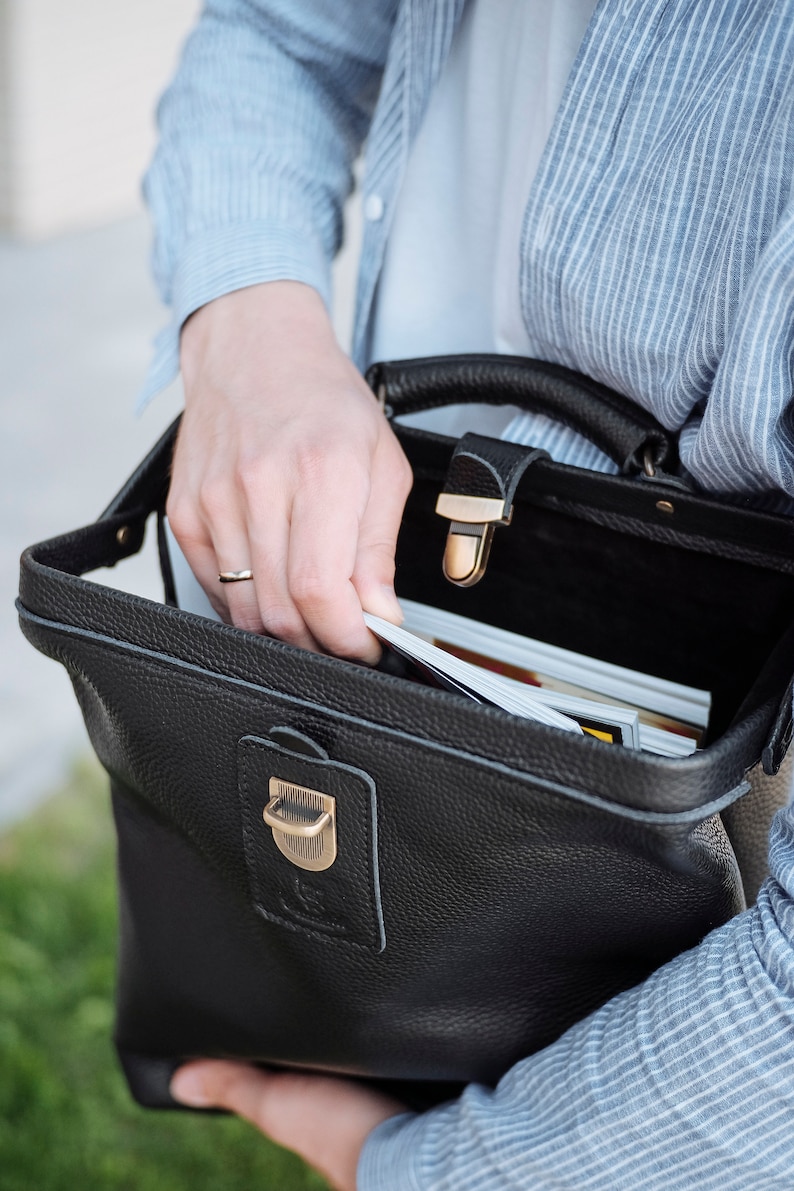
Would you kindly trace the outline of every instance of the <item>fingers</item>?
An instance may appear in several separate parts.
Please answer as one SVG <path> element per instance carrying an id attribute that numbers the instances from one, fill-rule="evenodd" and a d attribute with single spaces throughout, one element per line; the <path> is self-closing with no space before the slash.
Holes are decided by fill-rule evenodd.
<path id="1" fill-rule="evenodd" d="M 393 589 L 395 545 L 404 503 L 411 481 L 410 468 L 385 421 L 380 432 L 383 440 L 370 459 L 347 444 L 312 452 L 293 469 L 291 502 L 287 481 L 280 490 L 273 484 L 272 469 L 262 462 L 234 484 L 204 477 L 197 497 L 187 501 L 180 490 L 172 491 L 168 508 L 170 522 L 191 566 L 219 614 L 239 627 L 254 632 L 265 632 L 296 645 L 371 663 L 379 657 L 380 647 L 363 622 L 362 607 L 397 622 L 403 619 Z M 218 572 L 252 569 L 254 580 L 220 585 Z"/>
<path id="2" fill-rule="evenodd" d="M 395 621 L 402 619 L 393 593 L 394 551 L 402 507 L 410 485 L 410 471 L 398 443 L 363 379 L 337 345 L 322 300 L 308 287 L 290 283 L 271 283 L 226 295 L 195 312 L 182 331 L 182 355 L 186 407 L 176 446 L 167 511 L 171 527 L 194 573 L 220 615 L 242 629 L 270 634 L 295 645 L 372 663 L 381 649 L 364 624 L 362 606 Z M 220 585 L 219 571 L 253 570 L 253 580 Z"/>
<path id="3" fill-rule="evenodd" d="M 304 648 L 317 648 L 303 621 L 292 611 L 284 577 L 284 571 L 289 529 L 286 514 L 271 513 L 263 524 L 251 523 L 250 511 L 245 510 L 246 518 L 237 532 L 235 557 L 243 560 L 239 565 L 253 570 L 253 580 L 225 585 L 232 621 L 236 626 L 252 632 L 266 633 Z M 216 548 L 218 559 L 230 557 L 230 539 L 219 531 Z"/>
<path id="4" fill-rule="evenodd" d="M 398 624 L 403 621 L 403 614 L 394 591 L 395 549 L 405 503 L 413 481 L 411 469 L 401 449 L 389 430 L 389 438 L 383 437 L 373 465 L 371 491 L 365 515 L 359 527 L 357 552 L 352 579 L 361 607 L 365 610 Z"/>
<path id="5" fill-rule="evenodd" d="M 288 476 L 279 490 L 269 468 L 257 468 L 246 484 L 247 533 L 259 609 L 265 631 L 284 641 L 306 648 L 363 659 L 372 647 L 359 610 L 351 632 L 348 625 L 353 610 L 348 597 L 345 559 L 353 552 L 357 533 L 355 475 L 347 484 L 339 480 L 340 473 L 352 473 L 347 461 L 340 462 L 338 451 L 320 452 L 309 443 L 305 452 L 322 460 L 311 472 L 297 450 Z M 358 461 L 358 472 L 364 472 L 364 462 Z"/>
<path id="6" fill-rule="evenodd" d="M 367 470 L 354 455 L 340 464 L 326 458 L 317 459 L 312 475 L 308 474 L 294 501 L 288 564 L 289 590 L 304 620 L 320 643 L 331 653 L 373 662 L 379 657 L 381 648 L 363 624 L 362 608 L 398 623 L 404 618 L 394 591 L 395 548 L 405 502 L 413 480 L 410 467 L 387 422 L 378 414 L 378 440 Z"/>
<path id="7" fill-rule="evenodd" d="M 338 1191 L 355 1191 L 356 1168 L 364 1140 L 370 1131 L 383 1121 L 405 1110 L 402 1105 L 363 1086 L 344 1080 L 318 1076 L 267 1072 L 240 1063 L 224 1061 L 200 1061 L 181 1068 L 172 1079 L 171 1092 L 175 1099 L 190 1106 L 223 1108 L 245 1118 L 273 1140 L 298 1154 L 325 1176 Z"/>
<path id="8" fill-rule="evenodd" d="M 212 550 L 212 569 L 207 576 L 207 581 L 220 590 L 228 608 L 228 619 L 236 626 L 255 633 L 262 633 L 264 629 L 254 580 L 242 580 L 222 584 L 219 577 L 222 572 L 238 572 L 252 569 L 249 541 L 239 520 L 225 529 L 220 540 L 214 540 Z"/>
<path id="9" fill-rule="evenodd" d="M 183 465 L 179 470 L 181 437 L 175 458 L 175 474 L 167 506 L 168 521 L 192 569 L 220 616 L 238 627 L 254 633 L 266 632 L 305 648 L 318 648 L 293 604 L 286 587 L 286 560 L 290 521 L 283 492 L 249 492 L 239 475 L 236 480 L 231 462 L 223 468 L 221 455 L 202 475 Z M 219 573 L 249 570 L 254 571 L 254 579 L 222 584 Z"/>
<path id="10" fill-rule="evenodd" d="M 354 474 L 355 460 L 338 461 L 327 457 L 317 461 L 310 476 L 305 475 L 293 503 L 287 564 L 287 579 L 289 594 L 302 618 L 325 649 L 337 655 L 373 662 L 379 657 L 380 648 L 364 624 L 358 595 L 352 581 L 362 520 L 369 500 L 369 477 L 359 464 Z"/>

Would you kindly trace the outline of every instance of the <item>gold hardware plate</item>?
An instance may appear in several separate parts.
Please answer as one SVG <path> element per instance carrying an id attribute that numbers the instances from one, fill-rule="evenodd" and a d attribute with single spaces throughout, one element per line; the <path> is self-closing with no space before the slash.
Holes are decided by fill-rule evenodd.
<path id="1" fill-rule="evenodd" d="M 506 513 L 504 500 L 493 498 L 484 498 L 444 492 L 438 495 L 435 512 L 453 521 L 475 524 L 498 522 L 509 523 L 511 513 Z"/>
<path id="2" fill-rule="evenodd" d="M 487 564 L 494 530 L 491 524 L 470 525 L 465 523 L 452 522 L 448 533 L 443 560 L 443 573 L 449 581 L 459 586 L 472 586 L 482 578 Z"/>
<path id="3" fill-rule="evenodd" d="M 441 493 L 437 498 L 436 513 L 451 520 L 443 561 L 443 573 L 449 581 L 459 586 L 466 587 L 476 584 L 484 575 L 489 555 L 495 524 L 509 525 L 512 515 L 512 508 L 506 511 L 504 499 L 486 498 L 450 493 Z"/>
<path id="4" fill-rule="evenodd" d="M 263 819 L 272 832 L 274 841 L 283 855 L 299 868 L 310 871 L 321 871 L 330 867 L 337 857 L 336 802 L 334 797 L 314 789 L 297 785 L 275 776 L 269 779 L 269 800 L 263 811 Z"/>

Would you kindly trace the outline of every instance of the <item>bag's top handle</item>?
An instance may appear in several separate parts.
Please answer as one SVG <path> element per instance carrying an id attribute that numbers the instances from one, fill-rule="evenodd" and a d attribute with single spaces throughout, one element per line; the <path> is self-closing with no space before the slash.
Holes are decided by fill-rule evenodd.
<path id="1" fill-rule="evenodd" d="M 114 638 L 144 622 L 149 601 L 85 583 L 79 576 L 101 567 L 110 567 L 141 550 L 148 515 L 165 507 L 177 418 L 95 523 L 30 547 L 22 555 L 19 609 L 24 619 L 42 617 L 68 625 L 77 624 L 99 631 L 98 612 L 106 611 L 105 631 Z M 642 526 L 642 536 L 655 536 L 684 548 L 702 550 L 711 542 L 721 545 L 727 556 L 784 573 L 794 573 L 794 521 L 788 517 L 718 502 L 706 495 L 683 491 L 677 498 L 678 526 L 656 525 L 646 509 L 647 485 L 582 471 L 575 482 L 574 503 L 620 513 L 627 533 L 635 517 Z M 396 414 L 465 400 L 503 402 L 507 391 L 510 401 L 541 409 L 525 397 L 524 377 L 516 376 L 516 371 L 549 374 L 549 385 L 535 384 L 533 390 L 572 398 L 577 416 L 568 422 L 589 433 L 583 423 L 584 394 L 600 403 L 602 387 L 558 367 L 521 359 L 476 356 L 461 360 L 426 360 L 377 365 L 367 375 L 374 387 L 388 384 L 388 398 Z M 603 388 L 615 416 L 607 419 L 615 458 L 620 454 L 616 444 L 637 429 L 638 461 L 647 442 L 660 446 L 653 463 L 670 462 L 668 438 L 645 412 Z M 788 748 L 792 735 L 791 687 L 781 699 L 776 691 L 769 696 L 777 706 L 777 721 L 765 730 L 764 769 L 774 774 Z M 544 460 L 543 453 L 525 449 L 517 466 L 506 458 L 503 496 L 508 504 L 518 475 L 530 464 L 553 478 L 576 470 Z M 183 621 L 168 621 L 162 631 L 166 636 L 183 627 Z M 430 379 L 428 397 L 421 390 L 423 368 Z M 501 382 L 506 370 L 513 375 L 513 391 Z M 196 629 L 190 616 L 184 630 L 186 638 Z M 459 454 L 473 455 L 465 441 Z M 491 383 L 482 385 L 480 365 Z M 612 453 L 604 435 L 599 442 Z M 492 441 L 492 450 L 508 446 Z"/>
<path id="2" fill-rule="evenodd" d="M 376 363 L 367 372 L 367 382 L 396 416 L 456 403 L 509 404 L 553 418 L 585 436 L 611 458 L 624 474 L 653 474 L 656 469 L 674 470 L 676 463 L 675 441 L 653 416 L 625 396 L 562 366 L 528 358 L 491 354 L 475 354 L 450 357 L 436 357 Z"/>

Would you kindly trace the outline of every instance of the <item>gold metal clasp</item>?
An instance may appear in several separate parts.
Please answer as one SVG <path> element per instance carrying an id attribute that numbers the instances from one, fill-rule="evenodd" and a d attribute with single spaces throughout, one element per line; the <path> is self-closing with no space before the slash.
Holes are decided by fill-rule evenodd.
<path id="1" fill-rule="evenodd" d="M 271 777 L 269 783 L 269 801 L 263 811 L 264 822 L 271 828 L 275 843 L 284 856 L 299 868 L 311 871 L 321 871 L 330 867 L 337 857 L 336 798 L 311 788 L 299 786 L 277 777 Z"/>
<path id="2" fill-rule="evenodd" d="M 506 511 L 505 500 L 448 493 L 440 493 L 436 506 L 436 513 L 451 520 L 443 561 L 444 576 L 452 583 L 465 587 L 475 585 L 482 577 L 486 569 L 495 524 L 509 525 L 512 515 L 512 507 Z"/>

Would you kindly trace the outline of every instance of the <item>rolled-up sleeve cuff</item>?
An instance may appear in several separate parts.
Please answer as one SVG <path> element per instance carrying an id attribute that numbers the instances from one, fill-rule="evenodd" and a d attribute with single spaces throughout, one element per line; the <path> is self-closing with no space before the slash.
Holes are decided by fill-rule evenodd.
<path id="1" fill-rule="evenodd" d="M 359 1191 L 426 1191 L 426 1183 L 422 1180 L 419 1167 L 419 1157 L 423 1138 L 426 1131 L 426 1117 L 407 1113 L 388 1119 L 371 1132 L 365 1142 L 358 1164 L 356 1186 Z"/>
<path id="2" fill-rule="evenodd" d="M 179 338 L 182 325 L 193 312 L 210 301 L 233 291 L 269 281 L 290 280 L 302 282 L 315 288 L 330 309 L 330 267 L 320 237 L 308 229 L 273 224 L 269 221 L 254 221 L 211 229 L 190 238 L 175 271 L 172 292 L 172 319 L 155 340 L 153 360 L 138 399 L 138 408 L 142 409 L 155 395 L 175 378 L 179 369 Z"/>

